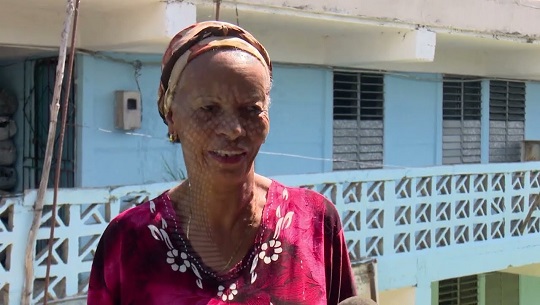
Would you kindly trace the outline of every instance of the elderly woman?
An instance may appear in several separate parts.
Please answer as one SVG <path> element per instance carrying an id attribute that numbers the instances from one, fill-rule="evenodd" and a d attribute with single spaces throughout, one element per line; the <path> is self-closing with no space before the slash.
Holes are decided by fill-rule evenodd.
<path id="1" fill-rule="evenodd" d="M 112 221 L 102 236 L 93 262 L 88 293 L 88 305 L 123 304 L 127 305 L 256 304 L 335 304 L 356 294 L 349 258 L 338 214 L 332 203 L 316 192 L 305 189 L 288 187 L 254 172 L 254 160 L 269 131 L 269 114 L 272 65 L 266 50 L 252 35 L 232 24 L 214 21 L 195 24 L 182 31 L 174 37 L 164 55 L 158 105 L 162 117 L 167 125 L 171 141 L 181 143 L 188 175 L 187 179 L 158 197 L 123 213 Z"/>

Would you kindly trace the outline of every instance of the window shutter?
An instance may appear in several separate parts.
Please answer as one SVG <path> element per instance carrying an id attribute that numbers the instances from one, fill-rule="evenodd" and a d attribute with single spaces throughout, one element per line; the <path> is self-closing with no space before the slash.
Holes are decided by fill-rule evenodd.
<path id="1" fill-rule="evenodd" d="M 490 88 L 490 162 L 519 162 L 521 159 L 521 144 L 524 139 L 525 125 L 525 94 L 526 86 L 524 82 L 494 81 L 490 81 Z"/>
<path id="2" fill-rule="evenodd" d="M 470 276 L 445 280 L 439 282 L 439 305 L 478 305 L 478 279 L 476 275 Z"/>
<path id="3" fill-rule="evenodd" d="M 481 81 L 471 81 L 470 78 L 462 77 L 445 77 L 443 83 L 443 164 L 456 164 L 477 163 L 481 162 Z"/>
<path id="4" fill-rule="evenodd" d="M 334 170 L 352 170 L 366 168 L 381 168 L 383 161 L 383 129 L 384 95 L 384 78 L 383 74 L 366 73 L 334 72 L 334 94 L 333 121 L 334 144 L 333 148 L 334 160 L 333 166 Z"/>

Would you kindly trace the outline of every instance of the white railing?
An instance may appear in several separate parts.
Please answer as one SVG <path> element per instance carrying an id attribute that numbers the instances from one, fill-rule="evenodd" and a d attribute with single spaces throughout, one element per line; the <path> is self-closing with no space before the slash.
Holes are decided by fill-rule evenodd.
<path id="1" fill-rule="evenodd" d="M 375 170 L 356 172 L 341 172 L 275 178 L 289 185 L 298 185 L 312 189 L 325 195 L 334 202 L 341 216 L 352 261 L 360 260 L 366 257 L 377 257 L 484 242 L 523 236 L 540 233 L 540 211 L 533 211 L 530 221 L 520 230 L 535 198 L 540 194 L 540 162 L 524 163 L 447 166 L 439 167 L 390 170 Z"/>
<path id="2" fill-rule="evenodd" d="M 113 218 L 123 211 L 158 195 L 174 185 L 169 183 L 111 188 L 85 189 L 61 189 L 58 195 L 58 213 L 53 254 L 49 293 L 52 300 L 86 294 L 88 287 L 88 279 L 94 252 L 102 232 Z M 4 198 L 0 203 L 0 263 L 0 304 L 13 305 L 19 304 L 22 291 L 24 271 L 24 252 L 33 215 L 32 207 L 36 199 L 37 191 L 31 190 L 20 197 Z M 44 280 L 46 271 L 47 243 L 50 234 L 52 191 L 46 197 L 40 228 L 37 235 L 38 240 L 34 268 L 34 284 L 33 303 L 37 305 L 44 295 Z"/>
<path id="3" fill-rule="evenodd" d="M 478 165 L 390 170 L 376 170 L 273 177 L 286 185 L 296 185 L 313 189 L 325 195 L 334 202 L 341 215 L 352 261 L 358 261 L 366 257 L 386 257 L 459 247 L 463 245 L 478 245 L 530 235 L 540 235 L 540 212 L 534 212 L 529 223 L 520 231 L 522 223 L 530 209 L 534 198 L 540 191 L 540 161 L 527 163 Z M 173 183 L 158 184 L 98 189 L 64 189 L 59 192 L 57 225 L 55 232 L 54 253 L 50 287 L 51 300 L 86 294 L 89 274 L 94 252 L 102 232 L 113 217 L 127 209 L 159 194 L 174 185 Z M 24 271 L 24 252 L 33 213 L 32 206 L 36 198 L 36 191 L 32 190 L 19 197 L 3 198 L 0 202 L 0 304 L 13 305 L 20 303 Z M 51 215 L 52 191 L 45 196 L 47 205 L 44 210 L 38 235 L 33 301 L 36 305 L 43 297 L 43 284 Z"/>

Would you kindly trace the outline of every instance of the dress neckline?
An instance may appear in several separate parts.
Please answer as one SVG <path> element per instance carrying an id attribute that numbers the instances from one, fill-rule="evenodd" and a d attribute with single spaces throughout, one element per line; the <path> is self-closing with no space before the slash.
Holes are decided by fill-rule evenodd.
<path id="1" fill-rule="evenodd" d="M 271 183 L 268 189 L 266 201 L 262 211 L 261 222 L 256 234 L 252 245 L 240 261 L 223 274 L 217 274 L 216 271 L 205 264 L 200 256 L 194 249 L 182 228 L 182 222 L 180 217 L 176 214 L 173 203 L 167 191 L 162 194 L 162 199 L 167 211 L 163 216 L 168 224 L 166 229 L 172 238 L 171 242 L 180 249 L 184 253 L 188 256 L 191 264 L 195 264 L 200 272 L 200 277 L 204 279 L 211 279 L 221 281 L 226 281 L 238 276 L 241 271 L 250 266 L 255 256 L 258 255 L 260 247 L 263 242 L 263 238 L 268 227 L 269 216 L 269 211 L 273 210 L 272 206 L 275 204 L 277 182 L 271 179 Z"/>

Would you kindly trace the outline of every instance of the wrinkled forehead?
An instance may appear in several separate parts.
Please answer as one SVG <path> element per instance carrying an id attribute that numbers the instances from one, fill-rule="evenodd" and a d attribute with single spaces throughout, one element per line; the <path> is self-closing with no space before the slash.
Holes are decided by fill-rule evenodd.
<path id="1" fill-rule="evenodd" d="M 208 80 L 215 79 L 217 73 L 225 77 L 229 76 L 234 77 L 234 76 L 243 75 L 250 80 L 255 81 L 260 81 L 261 83 L 269 85 L 271 81 L 271 73 L 266 65 L 262 63 L 255 57 L 248 53 L 238 49 L 216 49 L 199 56 L 187 64 L 181 76 L 179 81 L 190 80 L 194 78 L 203 78 L 199 80 L 201 84 Z"/>
<path id="2" fill-rule="evenodd" d="M 196 103 L 198 99 L 210 100 L 226 100 L 235 101 L 231 104 L 259 101 L 269 105 L 269 95 L 271 87 L 271 78 L 266 66 L 262 65 L 257 59 L 239 50 L 230 50 L 226 51 L 221 50 L 203 55 L 187 65 L 178 82 L 176 92 L 173 103 L 177 105 L 182 105 L 186 106 L 186 100 L 190 100 L 187 104 Z"/>

